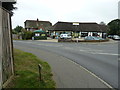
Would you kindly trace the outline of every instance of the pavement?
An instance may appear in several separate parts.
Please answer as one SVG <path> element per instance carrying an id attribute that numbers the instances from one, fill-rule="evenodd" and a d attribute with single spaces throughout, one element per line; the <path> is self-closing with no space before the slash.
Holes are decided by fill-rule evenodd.
<path id="1" fill-rule="evenodd" d="M 49 42 L 58 42 L 58 39 L 49 39 L 45 40 L 36 40 L 38 41 Z"/>
<path id="2" fill-rule="evenodd" d="M 67 58 L 63 56 L 58 55 L 54 53 L 39 49 L 32 47 L 34 48 L 30 48 L 26 46 L 26 48 L 24 45 L 24 47 L 20 45 L 14 45 L 14 48 L 17 48 L 21 50 L 35 54 L 38 58 L 42 59 L 50 64 L 50 65 L 52 69 L 53 75 L 53 79 L 55 80 L 57 88 L 111 88 L 111 86 L 110 86 L 105 82 L 95 75 L 84 68 L 78 64 Z"/>

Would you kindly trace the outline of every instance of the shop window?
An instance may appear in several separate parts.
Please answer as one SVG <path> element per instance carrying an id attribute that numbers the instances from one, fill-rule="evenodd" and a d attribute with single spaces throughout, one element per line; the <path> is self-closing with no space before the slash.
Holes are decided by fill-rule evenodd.
<path id="1" fill-rule="evenodd" d="M 46 34 L 41 34 L 41 36 L 46 36 Z"/>
<path id="2" fill-rule="evenodd" d="M 88 32 L 82 32 L 81 35 L 81 37 L 85 37 L 88 36 Z"/>
<path id="3" fill-rule="evenodd" d="M 35 33 L 35 36 L 40 36 L 40 34 L 39 33 Z"/>
<path id="4" fill-rule="evenodd" d="M 93 36 L 99 36 L 98 33 L 93 33 Z"/>

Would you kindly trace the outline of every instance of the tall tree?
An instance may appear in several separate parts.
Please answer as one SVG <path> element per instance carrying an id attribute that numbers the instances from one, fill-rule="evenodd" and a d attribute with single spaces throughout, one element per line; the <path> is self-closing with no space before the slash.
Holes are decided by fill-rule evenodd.
<path id="1" fill-rule="evenodd" d="M 116 20 L 112 20 L 112 21 L 108 23 L 108 25 L 110 29 L 110 32 L 109 30 L 108 34 L 115 35 L 115 34 L 120 35 L 120 19 L 114 19 Z"/>
<path id="2" fill-rule="evenodd" d="M 18 26 L 15 27 L 14 30 L 16 33 L 20 33 L 22 31 L 23 27 L 18 25 Z"/>

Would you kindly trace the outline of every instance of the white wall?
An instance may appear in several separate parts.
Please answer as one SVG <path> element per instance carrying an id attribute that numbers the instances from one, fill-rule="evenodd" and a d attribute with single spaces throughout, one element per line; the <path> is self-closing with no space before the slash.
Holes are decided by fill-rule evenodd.
<path id="1" fill-rule="evenodd" d="M 92 36 L 93 34 L 94 33 L 90 32 L 89 31 L 88 36 Z"/>

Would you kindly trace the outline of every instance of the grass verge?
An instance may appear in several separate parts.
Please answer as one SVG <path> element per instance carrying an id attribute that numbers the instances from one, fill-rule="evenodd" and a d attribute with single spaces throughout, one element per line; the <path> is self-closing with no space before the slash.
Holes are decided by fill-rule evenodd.
<path id="1" fill-rule="evenodd" d="M 39 59 L 34 55 L 30 53 L 24 52 L 20 50 L 16 49 L 14 49 L 14 56 L 15 72 L 15 76 L 13 80 L 8 86 L 8 88 L 55 88 L 55 83 L 52 78 L 53 74 L 51 73 L 51 69 L 47 62 L 45 62 Z M 38 64 L 41 64 L 42 66 L 42 81 L 39 80 L 39 73 Z"/>

